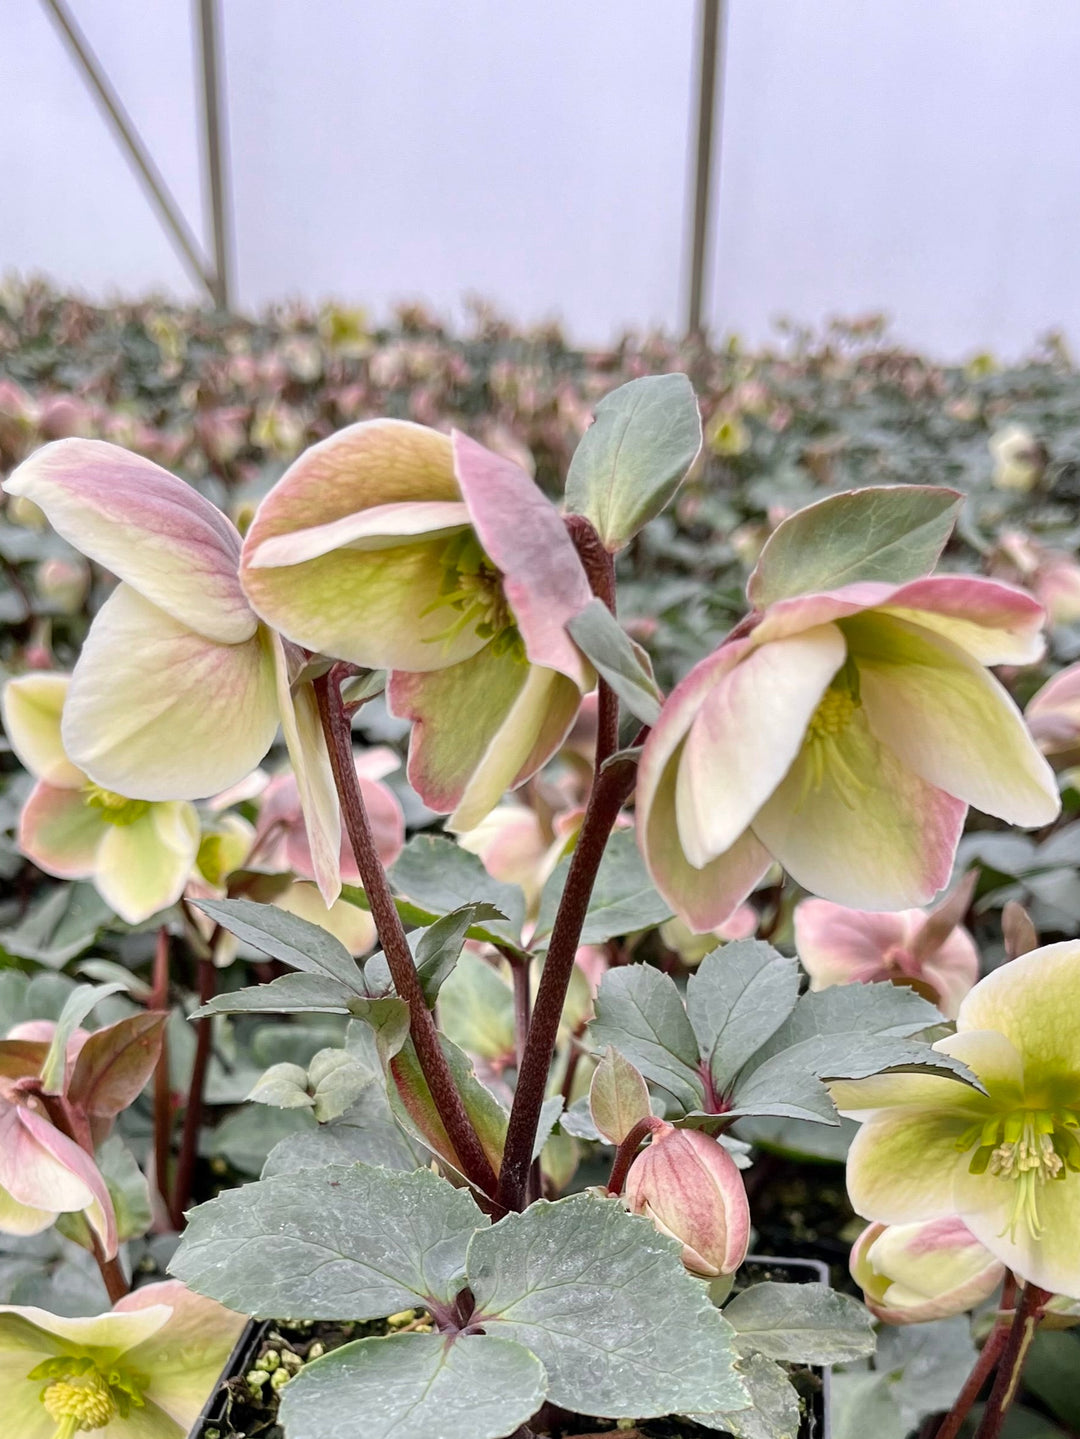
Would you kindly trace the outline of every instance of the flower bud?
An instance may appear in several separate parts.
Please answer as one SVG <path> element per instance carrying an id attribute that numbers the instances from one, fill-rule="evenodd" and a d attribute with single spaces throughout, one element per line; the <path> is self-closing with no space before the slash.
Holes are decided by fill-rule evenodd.
<path id="1" fill-rule="evenodd" d="M 650 1145 L 634 1161 L 627 1176 L 625 1197 L 632 1212 L 648 1217 L 658 1230 L 683 1242 L 683 1264 L 692 1272 L 707 1278 L 734 1272 L 743 1261 L 748 1247 L 750 1226 L 749 1207 L 741 1175 L 731 1156 L 718 1141 L 697 1130 L 679 1130 L 669 1125 L 656 1132 Z"/>
<path id="2" fill-rule="evenodd" d="M 918 1323 L 962 1314 L 988 1298 L 1003 1280 L 1005 1269 L 957 1217 L 900 1225 L 870 1224 L 856 1242 L 850 1256 L 850 1271 L 864 1292 L 866 1305 L 877 1318 L 892 1324 Z"/>

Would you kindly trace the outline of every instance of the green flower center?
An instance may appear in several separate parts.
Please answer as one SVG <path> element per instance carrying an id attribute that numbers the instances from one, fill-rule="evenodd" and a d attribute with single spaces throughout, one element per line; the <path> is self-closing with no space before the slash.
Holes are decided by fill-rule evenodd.
<path id="1" fill-rule="evenodd" d="M 1007 1232 L 1013 1241 L 1021 1223 L 1036 1240 L 1044 1228 L 1039 1212 L 1040 1192 L 1049 1181 L 1064 1181 L 1069 1171 L 1080 1171 L 1080 1116 L 1070 1111 L 1028 1109 L 994 1117 L 971 1127 L 956 1141 L 959 1149 L 975 1148 L 969 1166 L 970 1173 L 986 1174 L 1015 1183 L 1015 1188 L 1008 1222 L 1002 1233 Z"/>
<path id="2" fill-rule="evenodd" d="M 90 807 L 99 811 L 102 819 L 109 824 L 124 826 L 131 825 L 145 814 L 150 806 L 148 801 L 131 799 L 103 788 L 92 782 L 88 782 L 83 789 L 85 803 Z"/>
<path id="3" fill-rule="evenodd" d="M 126 1418 L 132 1407 L 144 1407 L 143 1391 L 147 1382 L 144 1376 L 114 1368 L 102 1369 L 91 1357 L 62 1356 L 45 1361 L 31 1370 L 27 1377 L 31 1380 L 48 1380 L 39 1397 L 49 1417 L 58 1425 L 53 1439 L 73 1439 L 76 1434 L 104 1429 L 117 1417 Z"/>
<path id="4" fill-rule="evenodd" d="M 810 793 L 820 791 L 828 773 L 843 803 L 850 809 L 855 810 L 868 788 L 855 772 L 846 758 L 840 743 L 861 705 L 859 675 L 850 657 L 833 679 L 810 719 L 804 740 L 805 766 L 802 790 L 798 803 L 802 804 Z"/>
<path id="5" fill-rule="evenodd" d="M 501 576 L 482 549 L 474 531 L 464 528 L 448 540 L 441 556 L 442 574 L 438 597 L 420 612 L 421 618 L 444 608 L 452 612 L 447 627 L 425 642 L 448 645 L 464 631 L 471 630 L 480 638 L 493 643 L 496 655 L 512 651 L 524 659 L 524 646 L 503 592 Z"/>

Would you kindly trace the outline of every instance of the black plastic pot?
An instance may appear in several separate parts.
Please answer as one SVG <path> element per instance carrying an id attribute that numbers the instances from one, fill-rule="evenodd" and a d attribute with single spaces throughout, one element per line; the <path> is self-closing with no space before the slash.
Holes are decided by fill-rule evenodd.
<path id="1" fill-rule="evenodd" d="M 229 1383 L 252 1370 L 268 1333 L 275 1327 L 273 1322 L 252 1320 L 242 1333 L 224 1368 L 220 1379 L 189 1435 L 189 1439 L 204 1439 L 206 1429 L 220 1428 L 224 1436 L 230 1399 Z M 748 1256 L 740 1272 L 740 1278 L 755 1283 L 768 1279 L 788 1283 L 830 1283 L 827 1266 L 821 1262 L 797 1258 L 778 1258 L 754 1255 Z M 830 1408 L 830 1374 L 827 1368 L 814 1367 L 810 1370 L 814 1384 L 807 1397 L 807 1411 L 798 1439 L 831 1439 Z M 612 1439 L 617 1439 L 617 1431 L 613 1431 Z"/>

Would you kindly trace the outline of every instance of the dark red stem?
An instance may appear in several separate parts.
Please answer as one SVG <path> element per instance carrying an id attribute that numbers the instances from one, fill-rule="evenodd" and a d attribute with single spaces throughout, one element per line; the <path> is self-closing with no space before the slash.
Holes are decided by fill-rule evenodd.
<path id="1" fill-rule="evenodd" d="M 1012 1323 L 1016 1289 L 1015 1281 L 1011 1273 L 1006 1276 L 999 1316 L 985 1342 L 976 1362 L 949 1412 L 933 1435 L 933 1439 L 956 1439 L 970 1411 L 999 1360 L 1005 1347 Z"/>
<path id="2" fill-rule="evenodd" d="M 203 1110 L 203 1096 L 212 1043 L 212 1017 L 206 1017 L 196 1021 L 196 1047 L 188 1093 L 170 1212 L 173 1225 L 178 1231 L 184 1228 L 184 1213 L 191 1199 L 193 1182 Z M 200 1005 L 206 1005 L 214 996 L 217 985 L 217 969 L 211 959 L 198 959 L 198 996 Z M 214 948 L 215 935 L 207 946 L 211 954 Z"/>
<path id="3" fill-rule="evenodd" d="M 154 1117 L 153 1143 L 156 1186 L 164 1204 L 168 1207 L 169 1199 L 168 1175 L 171 1149 L 172 1113 L 167 1027 L 162 1032 L 161 1048 L 154 1074 L 153 1109 Z M 162 926 L 158 931 L 153 968 L 152 989 L 147 1008 L 165 1011 L 169 1006 L 169 935 L 166 927 Z"/>
<path id="4" fill-rule="evenodd" d="M 514 1002 L 515 1042 L 517 1066 L 522 1063 L 530 1021 L 531 996 L 530 989 L 530 965 L 528 959 L 517 959 L 511 967 Z"/>
<path id="5" fill-rule="evenodd" d="M 609 1194 L 616 1195 L 621 1193 L 625 1184 L 628 1172 L 644 1139 L 649 1135 L 671 1127 L 656 1116 L 649 1116 L 637 1122 L 618 1146 L 607 1186 Z"/>
<path id="6" fill-rule="evenodd" d="M 1049 1292 L 1031 1283 L 1026 1283 L 1022 1292 L 998 1367 L 997 1372 L 975 1439 L 999 1439 L 1007 1416 L 1017 1395 L 1024 1364 L 1040 1320 L 1044 1306 L 1052 1296 Z"/>
<path id="7" fill-rule="evenodd" d="M 405 934 L 375 843 L 355 771 L 350 720 L 340 693 L 341 674 L 336 668 L 313 682 L 345 827 L 397 993 L 409 1007 L 410 1033 L 431 1097 L 465 1175 L 487 1196 L 495 1196 L 497 1180 L 456 1087 L 440 1043 L 433 1016 L 426 1003 Z"/>

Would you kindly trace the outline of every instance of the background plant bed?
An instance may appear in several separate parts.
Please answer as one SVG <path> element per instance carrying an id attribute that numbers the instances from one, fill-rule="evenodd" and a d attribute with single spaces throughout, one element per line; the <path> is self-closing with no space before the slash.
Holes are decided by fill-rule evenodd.
<path id="1" fill-rule="evenodd" d="M 359 1338 L 386 1334 L 402 1328 L 385 1322 L 346 1323 L 252 1320 L 242 1334 L 189 1439 L 285 1439 L 277 1420 L 279 1389 L 272 1376 L 281 1370 L 294 1371 L 311 1356 L 312 1346 L 321 1345 L 323 1353 Z M 572 1414 L 546 1405 L 538 1417 L 544 1427 L 528 1429 L 535 1439 L 569 1439 L 610 1433 L 627 1439 L 717 1439 L 718 1431 L 676 1419 L 646 1419 L 629 1431 L 613 1422 Z M 829 1370 L 817 1366 L 793 1366 L 788 1370 L 800 1396 L 804 1416 L 796 1439 L 830 1439 L 829 1404 Z M 828 1268 L 817 1261 L 751 1256 L 739 1271 L 735 1292 L 753 1283 L 772 1282 L 829 1284 Z M 520 1429 L 512 1439 L 525 1439 L 526 1431 Z"/>

